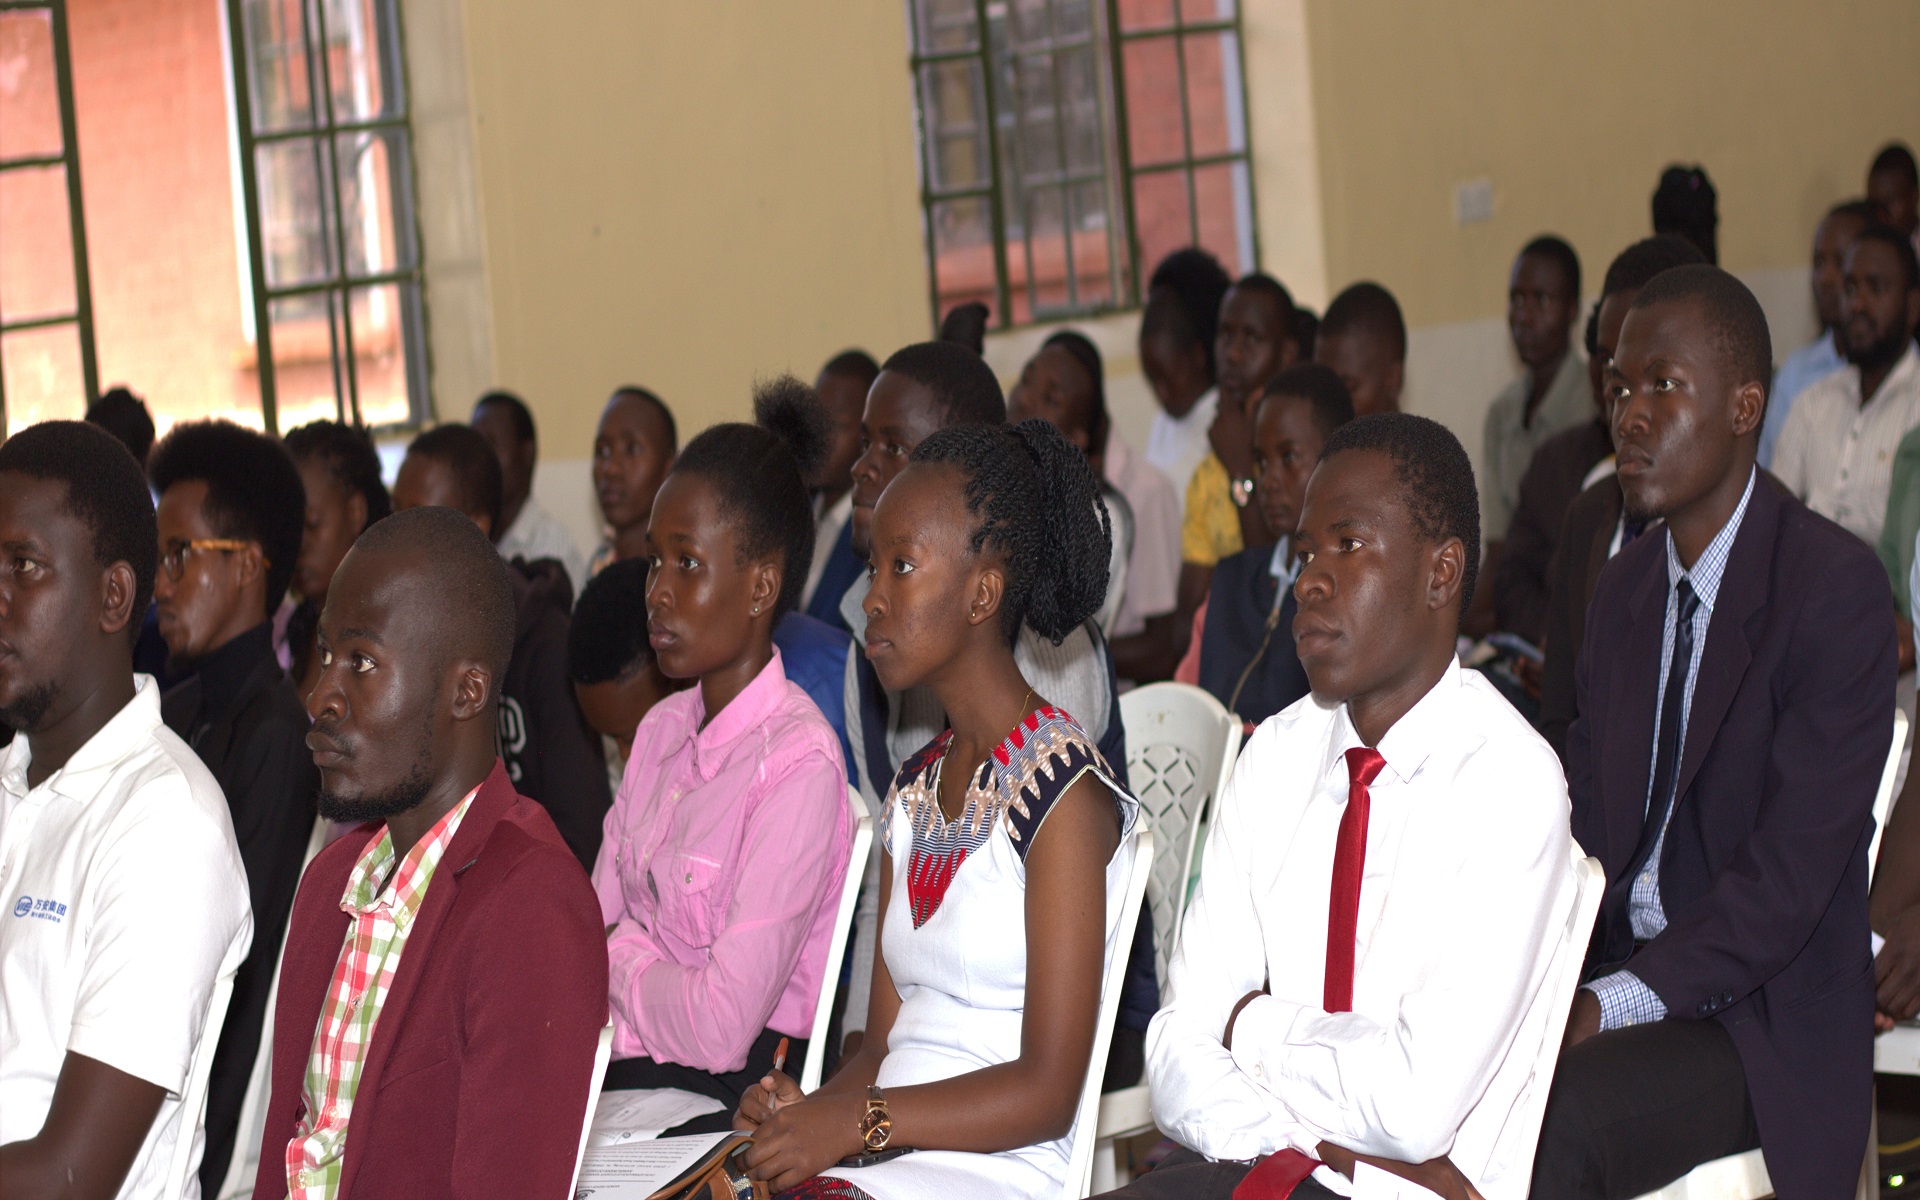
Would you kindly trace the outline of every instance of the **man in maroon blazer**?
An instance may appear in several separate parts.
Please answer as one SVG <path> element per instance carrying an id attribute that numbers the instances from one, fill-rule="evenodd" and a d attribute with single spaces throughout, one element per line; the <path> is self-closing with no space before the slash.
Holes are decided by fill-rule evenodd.
<path id="1" fill-rule="evenodd" d="M 514 607 L 504 565 L 478 527 L 450 508 L 421 508 L 387 518 L 364 533 L 338 569 L 320 619 L 315 649 L 322 673 L 306 704 L 314 722 L 308 741 L 321 775 L 321 814 L 366 824 L 327 847 L 308 868 L 295 901 L 274 1021 L 272 1090 L 255 1190 L 256 1200 L 343 1200 L 347 1197 L 558 1199 L 566 1193 L 576 1156 L 598 1031 L 607 1018 L 607 965 L 598 907 L 587 878 L 541 806 L 515 793 L 495 753 L 495 707 L 512 645 Z"/>

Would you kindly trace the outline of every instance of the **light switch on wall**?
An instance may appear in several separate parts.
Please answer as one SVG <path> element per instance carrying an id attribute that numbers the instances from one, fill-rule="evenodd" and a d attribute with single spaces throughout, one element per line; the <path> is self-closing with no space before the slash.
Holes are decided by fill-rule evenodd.
<path id="1" fill-rule="evenodd" d="M 1457 224 L 1463 226 L 1489 220 L 1493 217 L 1493 196 L 1491 180 L 1484 178 L 1464 182 L 1456 186 L 1455 196 L 1455 216 Z"/>

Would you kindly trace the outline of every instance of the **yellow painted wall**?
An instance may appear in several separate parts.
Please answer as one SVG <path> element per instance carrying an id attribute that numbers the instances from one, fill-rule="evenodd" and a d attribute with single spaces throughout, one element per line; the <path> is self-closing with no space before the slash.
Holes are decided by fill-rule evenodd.
<path id="1" fill-rule="evenodd" d="M 725 0 L 578 0 L 558 8 L 515 0 L 465 0 L 464 11 L 491 319 L 494 382 L 525 394 L 541 421 L 543 459 L 584 459 L 601 403 L 613 386 L 630 380 L 653 388 L 674 408 L 683 432 L 746 415 L 752 380 L 787 368 L 808 378 L 835 351 L 860 343 L 879 353 L 926 335 L 929 321 L 905 28 L 900 0 L 838 0 L 832 7 Z M 441 417 L 463 420 L 471 397 L 439 395 Z"/>
<path id="2" fill-rule="evenodd" d="M 1872 153 L 1892 137 L 1920 146 L 1920 5 L 1908 0 L 1617 0 L 1474 0 L 1470 3 L 1406 3 L 1402 0 L 1308 0 L 1307 18 L 1328 269 L 1334 289 L 1353 279 L 1375 277 L 1395 291 L 1416 328 L 1501 314 L 1507 273 L 1513 253 L 1538 231 L 1557 231 L 1574 244 L 1595 284 L 1613 254 L 1650 230 L 1649 199 L 1661 168 L 1673 161 L 1703 162 L 1719 190 L 1721 264 L 1736 271 L 1805 266 L 1816 219 L 1832 202 L 1861 192 Z M 1454 223 L 1454 187 L 1478 176 L 1493 181 L 1494 219 L 1462 228 Z"/>

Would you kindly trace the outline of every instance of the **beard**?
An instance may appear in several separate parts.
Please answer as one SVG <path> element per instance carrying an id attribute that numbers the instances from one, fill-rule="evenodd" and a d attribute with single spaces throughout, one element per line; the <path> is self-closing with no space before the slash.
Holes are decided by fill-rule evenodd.
<path id="1" fill-rule="evenodd" d="M 40 723 L 58 698 L 58 690 L 55 682 L 47 681 L 29 688 L 10 705 L 0 706 L 0 723 L 14 730 L 30 735 L 36 732 Z"/>
<path id="2" fill-rule="evenodd" d="M 416 809 L 426 798 L 433 784 L 428 746 L 422 744 L 422 751 L 401 780 L 383 791 L 349 795 L 322 790 L 317 797 L 317 810 L 320 816 L 330 821 L 353 824 L 383 820 Z"/>

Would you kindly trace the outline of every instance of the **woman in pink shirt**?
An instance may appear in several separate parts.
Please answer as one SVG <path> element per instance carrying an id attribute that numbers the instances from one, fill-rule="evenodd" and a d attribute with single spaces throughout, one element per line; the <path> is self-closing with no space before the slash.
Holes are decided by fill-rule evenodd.
<path id="1" fill-rule="evenodd" d="M 592 875 L 608 928 L 609 984 L 615 1034 L 607 1089 L 672 1086 L 710 1095 L 732 1107 L 746 1087 L 770 1070 L 778 1041 L 790 1038 L 789 1058 L 798 1062 L 810 1033 L 852 835 L 844 763 L 835 733 L 803 690 L 787 679 L 771 634 L 804 585 L 814 529 L 803 477 L 825 444 L 818 410 L 804 385 L 784 376 L 755 394 L 762 427 L 731 423 L 710 428 L 687 444 L 654 501 L 648 531 L 649 563 L 646 604 L 650 645 L 665 676 L 698 682 L 658 703 L 640 723 Z"/>

